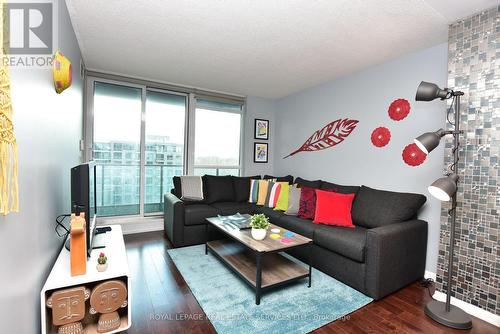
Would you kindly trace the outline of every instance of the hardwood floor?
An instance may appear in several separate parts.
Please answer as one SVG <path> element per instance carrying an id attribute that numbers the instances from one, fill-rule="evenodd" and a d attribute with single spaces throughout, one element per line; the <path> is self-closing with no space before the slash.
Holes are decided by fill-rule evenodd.
<path id="1" fill-rule="evenodd" d="M 194 334 L 217 333 L 213 327 L 189 289 L 186 283 L 165 250 L 171 247 L 169 242 L 163 235 L 163 231 L 138 234 L 126 235 L 125 240 L 130 268 L 132 276 L 132 327 L 126 333 L 190 333 Z M 467 331 L 450 329 L 436 323 L 424 314 L 423 307 L 430 298 L 428 290 L 415 283 L 379 301 L 374 302 L 347 316 L 324 326 L 314 331 L 315 334 L 348 333 L 425 333 L 433 334 L 446 333 L 465 333 L 498 334 L 499 329 L 477 318 L 473 318 L 473 328 Z"/>

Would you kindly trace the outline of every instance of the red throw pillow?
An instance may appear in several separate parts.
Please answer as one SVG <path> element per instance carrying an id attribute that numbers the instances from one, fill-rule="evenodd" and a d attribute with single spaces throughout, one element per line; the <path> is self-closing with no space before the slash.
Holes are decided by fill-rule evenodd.
<path id="1" fill-rule="evenodd" d="M 356 194 L 342 194 L 330 191 L 316 190 L 316 202 L 314 223 L 319 224 L 333 225 L 353 228 L 355 227 L 352 222 L 351 213 L 352 203 Z"/>
<path id="2" fill-rule="evenodd" d="M 298 217 L 309 219 L 314 219 L 316 206 L 316 194 L 315 189 L 308 187 L 301 187 L 300 203 L 299 206 Z"/>

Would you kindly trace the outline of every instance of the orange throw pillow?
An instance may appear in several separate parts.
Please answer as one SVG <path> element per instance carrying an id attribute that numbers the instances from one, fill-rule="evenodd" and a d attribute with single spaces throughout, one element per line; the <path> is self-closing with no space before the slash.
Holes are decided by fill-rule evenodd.
<path id="1" fill-rule="evenodd" d="M 355 227 L 352 222 L 351 213 L 352 203 L 356 194 L 342 194 L 330 191 L 320 190 L 316 189 L 316 203 L 314 223 L 354 228 Z"/>

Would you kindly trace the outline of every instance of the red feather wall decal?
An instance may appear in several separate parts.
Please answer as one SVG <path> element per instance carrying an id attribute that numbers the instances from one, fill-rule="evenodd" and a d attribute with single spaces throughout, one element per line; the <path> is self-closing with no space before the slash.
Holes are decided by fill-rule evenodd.
<path id="1" fill-rule="evenodd" d="M 300 152 L 316 151 L 332 147 L 342 142 L 346 137 L 350 135 L 359 122 L 358 120 L 344 119 L 338 119 L 323 127 L 322 129 L 316 131 L 312 136 L 307 139 L 301 147 L 282 159 L 284 159 Z"/>

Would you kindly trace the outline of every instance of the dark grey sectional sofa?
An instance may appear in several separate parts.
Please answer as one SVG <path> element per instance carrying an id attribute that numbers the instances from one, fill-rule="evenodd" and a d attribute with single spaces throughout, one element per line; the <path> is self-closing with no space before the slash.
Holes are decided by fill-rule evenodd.
<path id="1" fill-rule="evenodd" d="M 205 202 L 188 202 L 180 200 L 180 179 L 174 179 L 175 187 L 170 194 L 165 194 L 164 225 L 166 235 L 175 248 L 204 243 L 205 239 L 205 218 L 218 215 L 229 215 L 237 213 L 263 213 L 270 217 L 271 222 L 282 227 L 313 239 L 313 248 L 312 265 L 316 268 L 375 299 L 379 299 L 423 277 L 426 257 L 427 233 L 427 222 L 417 219 L 417 212 L 426 200 L 424 195 L 377 190 L 364 186 L 344 186 L 319 180 L 309 181 L 299 178 L 294 181 L 300 185 L 321 189 L 330 189 L 342 193 L 356 193 L 351 213 L 356 228 L 349 228 L 314 224 L 309 220 L 287 215 L 269 208 L 247 203 L 250 178 L 239 178 L 228 176 L 205 176 L 203 180 L 205 196 Z M 308 257 L 305 250 L 298 249 L 289 253 L 307 263 Z M 210 230 L 210 239 L 220 238 L 216 231 Z M 294 177 L 288 176 L 280 179 L 291 182 Z"/>

